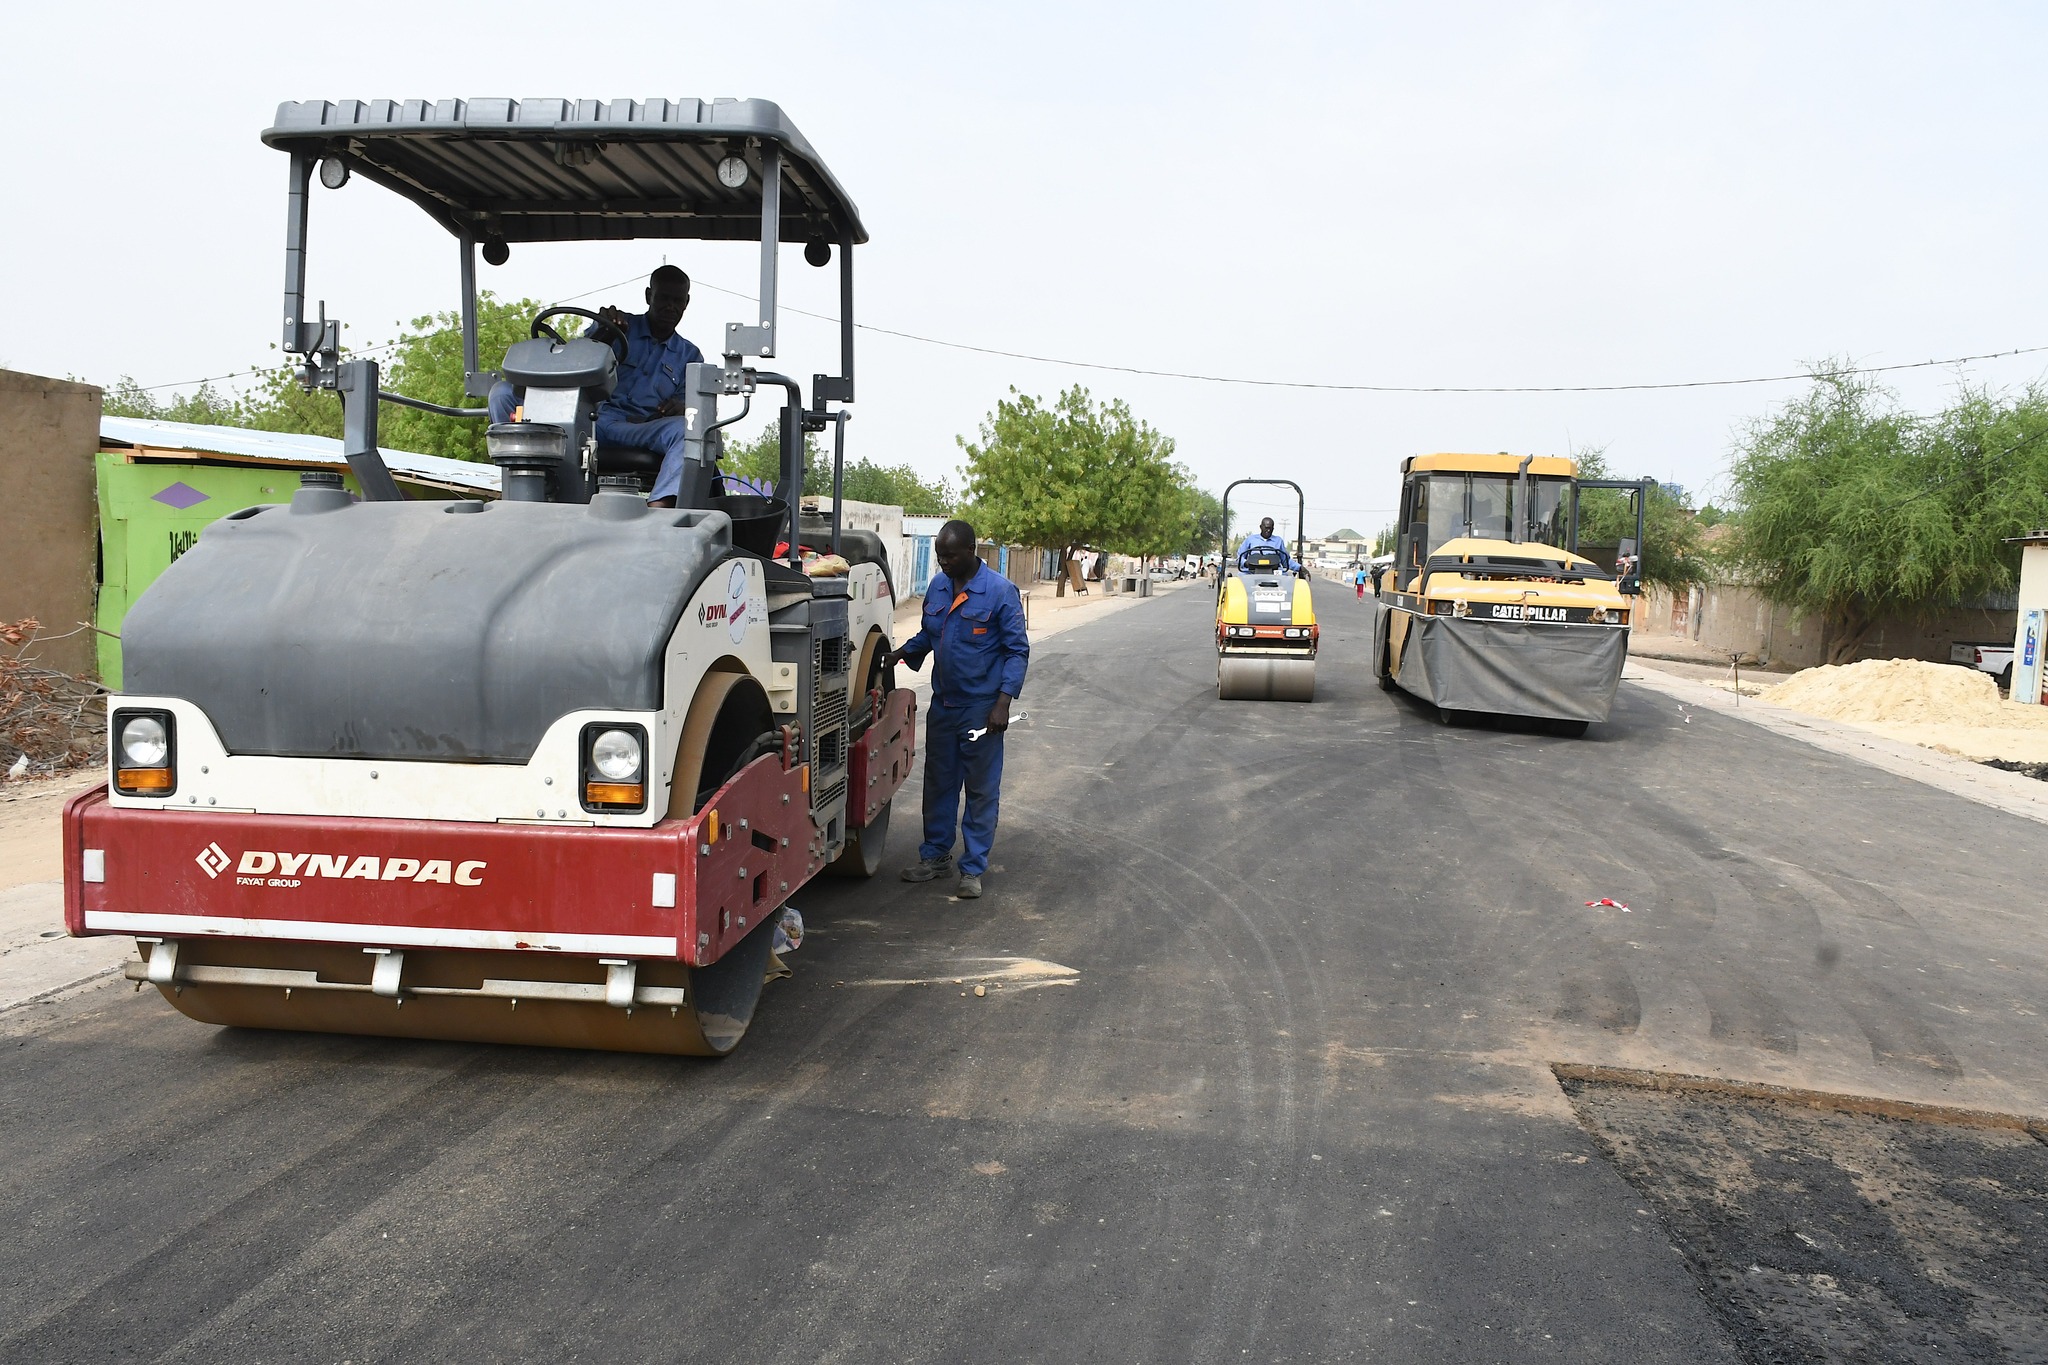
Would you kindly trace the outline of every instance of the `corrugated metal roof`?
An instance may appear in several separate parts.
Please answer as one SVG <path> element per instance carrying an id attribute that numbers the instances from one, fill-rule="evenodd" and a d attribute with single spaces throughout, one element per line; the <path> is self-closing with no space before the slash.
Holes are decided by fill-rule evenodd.
<path id="1" fill-rule="evenodd" d="M 156 420 L 103 416 L 100 424 L 101 442 L 294 465 L 320 465 L 346 469 L 340 440 L 325 437 Z M 385 462 L 395 478 L 448 488 L 497 494 L 500 489 L 499 472 L 495 465 L 380 448 Z"/>
<path id="2" fill-rule="evenodd" d="M 658 238 L 759 239 L 762 183 L 758 142 L 774 142 L 785 151 L 781 234 L 784 241 L 867 239 L 857 208 L 781 108 L 766 100 L 486 99 L 305 101 L 284 103 L 262 140 L 274 148 L 317 157 L 338 156 L 363 175 L 413 200 L 458 235 L 518 242 Z M 728 155 L 747 159 L 753 172 L 738 188 L 722 185 L 715 168 Z"/>

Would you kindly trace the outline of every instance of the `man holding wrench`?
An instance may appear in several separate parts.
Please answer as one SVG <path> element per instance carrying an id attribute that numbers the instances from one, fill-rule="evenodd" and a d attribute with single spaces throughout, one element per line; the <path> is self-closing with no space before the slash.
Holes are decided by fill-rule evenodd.
<path id="1" fill-rule="evenodd" d="M 944 524 L 933 548 L 940 568 L 926 591 L 920 629 L 887 659 L 918 670 L 928 655 L 935 655 L 931 704 L 928 715 L 924 787 L 924 836 L 918 863 L 902 871 L 904 881 L 932 881 L 954 870 L 952 848 L 957 832 L 963 843 L 957 896 L 979 898 L 998 819 L 1004 740 L 1013 701 L 1020 695 L 1030 655 L 1020 596 L 1015 585 L 986 566 L 976 555 L 976 533 L 970 524 L 957 519 Z M 959 812 L 964 787 L 965 816 Z"/>

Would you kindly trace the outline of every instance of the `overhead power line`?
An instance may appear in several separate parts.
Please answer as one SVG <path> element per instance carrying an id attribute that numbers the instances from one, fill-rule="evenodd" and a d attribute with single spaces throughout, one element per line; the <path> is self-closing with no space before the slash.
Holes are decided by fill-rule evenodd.
<path id="1" fill-rule="evenodd" d="M 1066 367 L 1217 384 L 1272 388 L 1399 394 L 1493 394 L 1588 393 L 1675 390 L 1807 381 L 1823 377 L 1881 373 L 1946 366 L 2046 352 L 2048 346 L 2035 346 L 1988 353 L 1877 366 L 1859 366 L 1739 378 L 1607 384 L 1459 386 L 1447 385 L 1393 385 L 1250 378 L 1164 370 L 1025 353 L 952 341 L 856 322 L 856 329 L 955 350 Z M 839 318 L 782 304 L 784 310 L 837 325 Z M 755 296 L 698 280 L 695 285 L 754 302 Z"/>
<path id="2" fill-rule="evenodd" d="M 948 340 L 856 321 L 855 329 L 951 350 L 1069 368 L 1232 386 L 1338 392 L 1420 395 L 1489 395 L 1647 392 L 1765 385 L 1855 375 L 1871 375 L 1952 366 L 2048 352 L 2048 345 L 1884 365 L 1843 367 L 1734 378 L 1571 385 L 1401 385 L 1258 378 L 1166 370 L 1029 353 Z M 267 366 L 207 378 L 144 386 L 143 393 L 185 387 L 267 373 Z M 643 276 L 637 274 L 563 298 L 560 303 L 572 302 L 638 281 Z M 757 296 L 697 279 L 694 286 L 755 303 Z M 835 325 L 839 318 L 784 304 L 782 310 Z M 393 349 L 397 342 L 362 348 L 360 354 Z"/>

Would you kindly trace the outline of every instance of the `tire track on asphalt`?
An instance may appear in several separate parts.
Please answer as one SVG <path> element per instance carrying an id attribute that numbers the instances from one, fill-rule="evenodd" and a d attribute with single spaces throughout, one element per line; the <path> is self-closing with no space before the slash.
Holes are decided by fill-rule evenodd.
<path id="1" fill-rule="evenodd" d="M 1239 1133 L 1239 1141 L 1248 1148 L 1265 1150 L 1279 1171 L 1277 1196 L 1268 1205 L 1252 1192 L 1249 1180 L 1235 1198 L 1255 1245 L 1283 1242 L 1298 1218 L 1301 1198 L 1301 1097 L 1293 1047 L 1274 1048 L 1252 1039 L 1253 1012 L 1266 1014 L 1267 1033 L 1294 1035 L 1299 1024 L 1280 953 L 1256 917 L 1247 912 L 1237 897 L 1223 897 L 1231 928 L 1248 938 L 1259 960 L 1253 980 L 1270 984 L 1269 1005 L 1261 1006 L 1250 991 L 1221 991 L 1219 1001 L 1231 1017 L 1230 1044 L 1237 1061 L 1239 1113 L 1247 1120 L 1262 1112 L 1266 1120 Z M 1058 830 L 1069 844 L 1094 839 L 1117 848 L 1120 863 L 1141 862 L 1151 871 L 1151 880 L 1120 876 L 1131 894 L 1153 897 L 1162 910 L 1213 899 L 1219 884 L 1247 894 L 1255 889 L 1231 868 L 1208 856 L 1193 859 L 1205 877 L 1165 856 L 1144 841 L 1068 817 L 1045 807 L 1027 807 L 1025 813 L 1036 823 Z M 1246 1352 L 1255 1350 L 1278 1288 L 1268 1276 L 1246 1277 L 1241 1263 L 1219 1257 L 1205 1316 L 1211 1325 L 1201 1336 L 1210 1341 L 1239 1337 Z M 1224 980 L 1242 970 L 1241 958 L 1227 949 L 1227 937 L 1215 926 L 1184 918 L 1181 929 L 1198 945 L 1205 961 Z M 1216 1355 L 1225 1348 L 1213 1345 L 1198 1358 L 1241 1359 L 1240 1355 Z M 1167 894 L 1166 885 L 1177 882 L 1184 892 L 1178 897 Z M 1319 1106 L 1312 1098 L 1308 1103 L 1311 1119 Z M 1260 1074 L 1268 1063 L 1274 1071 L 1269 1079 Z"/>
<path id="2" fill-rule="evenodd" d="M 360 1209 L 363 1189 L 381 1189 L 430 1165 L 449 1143 L 471 1138 L 491 1121 L 492 1109 L 475 1103 L 469 1087 L 435 1084 L 363 1114 L 353 1126 L 279 1164 L 189 1221 L 167 1212 L 144 1245 L 101 1265 L 14 1322 L 0 1339 L 0 1354 L 19 1359 L 54 1360 L 69 1357 L 80 1344 L 105 1338 L 180 1343 L 192 1336 L 225 1296 L 234 1298 L 265 1281 L 325 1235 L 339 1213 Z M 146 1150 L 128 1152 L 120 1164 L 131 1192 L 121 1197 L 126 1211 L 149 1206 L 149 1187 L 164 1178 Z M 486 1066 L 479 1050 L 451 1074 L 473 1082 Z M 190 1269 L 196 1263 L 211 1268 L 205 1295 L 191 1293 Z"/>

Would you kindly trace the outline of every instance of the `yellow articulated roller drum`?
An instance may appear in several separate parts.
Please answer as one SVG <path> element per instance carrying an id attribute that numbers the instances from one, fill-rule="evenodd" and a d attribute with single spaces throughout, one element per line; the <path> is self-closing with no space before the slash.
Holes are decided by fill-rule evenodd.
<path id="1" fill-rule="evenodd" d="M 1298 519 L 1296 552 L 1290 556 L 1284 541 L 1272 535 L 1269 518 L 1234 551 L 1226 542 L 1219 574 L 1216 625 L 1219 700 L 1312 701 L 1314 696 L 1314 664 L 1319 638 L 1309 584 L 1301 574 Z M 1224 500 L 1226 528 L 1230 492 L 1242 484 L 1276 484 L 1291 488 L 1302 498 L 1300 487 L 1284 480 L 1239 480 L 1226 489 Z"/>

